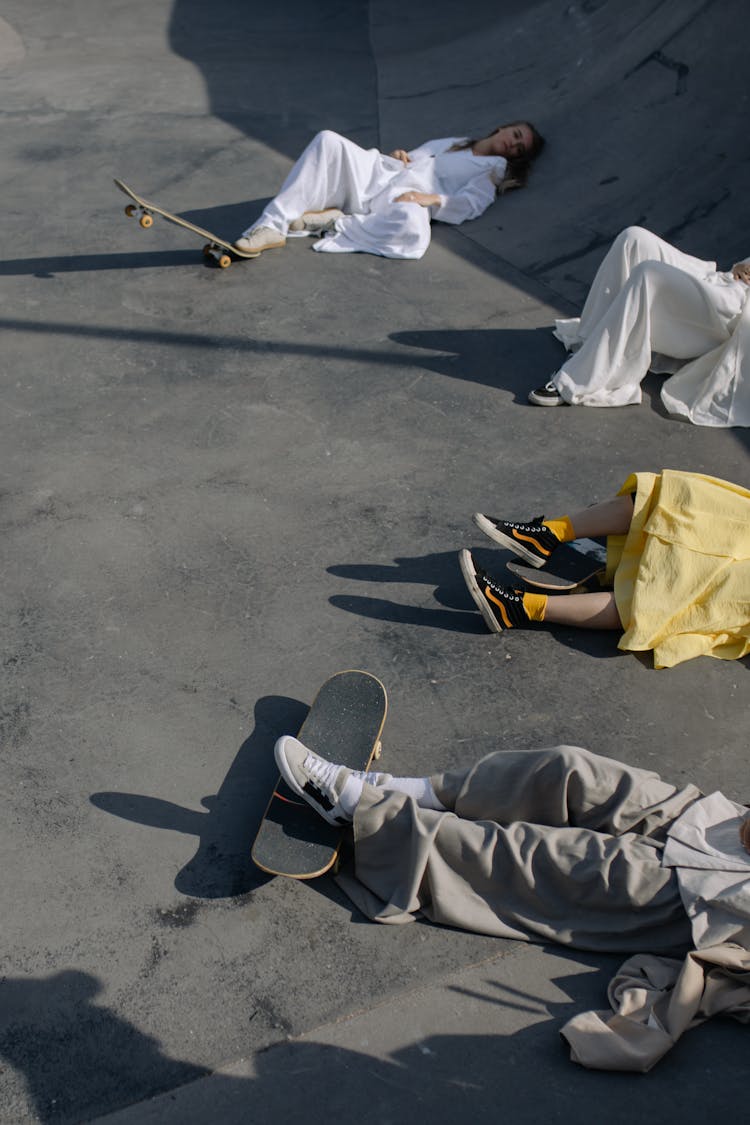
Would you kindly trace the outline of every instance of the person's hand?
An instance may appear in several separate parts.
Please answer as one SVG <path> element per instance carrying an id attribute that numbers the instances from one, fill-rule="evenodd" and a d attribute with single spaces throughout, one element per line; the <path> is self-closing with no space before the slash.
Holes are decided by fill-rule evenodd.
<path id="1" fill-rule="evenodd" d="M 436 194 L 420 192 L 411 190 L 404 193 L 397 197 L 394 202 L 416 203 L 424 207 L 436 206 L 440 204 L 440 196 Z"/>
<path id="2" fill-rule="evenodd" d="M 732 275 L 734 279 L 745 283 L 746 284 L 750 284 L 750 262 L 738 262 L 732 268 Z"/>
<path id="3" fill-rule="evenodd" d="M 405 165 L 412 163 L 407 151 L 401 149 L 397 149 L 392 152 L 389 155 L 394 158 L 400 160 Z"/>

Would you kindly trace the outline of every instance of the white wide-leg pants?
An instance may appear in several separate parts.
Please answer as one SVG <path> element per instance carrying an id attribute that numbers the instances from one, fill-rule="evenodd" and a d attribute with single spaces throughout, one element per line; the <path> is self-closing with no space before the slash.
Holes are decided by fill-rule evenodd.
<path id="1" fill-rule="evenodd" d="M 597 272 L 580 319 L 556 322 L 556 335 L 569 348 L 578 348 L 553 378 L 565 401 L 575 405 L 598 406 L 620 406 L 641 402 L 640 383 L 648 372 L 654 353 L 685 361 L 705 354 L 728 340 L 748 292 L 746 285 L 716 271 L 716 263 L 690 257 L 643 228 L 629 227 L 617 237 Z"/>
<path id="2" fill-rule="evenodd" d="M 315 136 L 295 163 L 280 190 L 261 215 L 242 235 L 262 226 L 269 227 L 286 236 L 291 222 L 306 212 L 337 208 L 344 212 L 344 217 L 336 222 L 335 232 L 315 243 L 314 250 L 330 252 L 348 252 L 363 251 L 395 258 L 420 258 L 430 243 L 430 214 L 428 209 L 416 204 L 393 203 L 394 198 L 410 189 L 432 191 L 433 187 L 400 161 L 374 149 L 366 150 L 333 131 L 325 130 Z"/>

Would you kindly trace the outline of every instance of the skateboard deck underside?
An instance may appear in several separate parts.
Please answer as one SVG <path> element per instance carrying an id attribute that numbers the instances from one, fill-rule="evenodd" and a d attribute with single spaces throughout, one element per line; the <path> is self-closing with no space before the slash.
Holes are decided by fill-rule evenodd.
<path id="1" fill-rule="evenodd" d="M 114 183 L 142 212 L 148 215 L 155 213 L 172 223 L 195 234 L 208 242 L 204 250 L 208 253 L 211 248 L 226 250 L 231 255 L 243 259 L 250 259 L 259 256 L 258 252 L 248 253 L 238 250 L 233 244 L 177 215 L 141 197 L 123 182 L 115 178 Z M 217 258 L 222 266 L 224 261 Z"/>
<path id="2" fill-rule="evenodd" d="M 297 736 L 307 747 L 331 760 L 357 770 L 368 768 L 378 746 L 387 708 L 385 688 L 375 676 L 359 671 L 346 671 L 333 676 L 320 689 Z M 251 852 L 254 863 L 267 873 L 308 880 L 324 873 L 335 863 L 341 843 L 342 829 L 327 822 L 279 778 L 262 821 Z"/>
<path id="3" fill-rule="evenodd" d="M 574 589 L 604 572 L 606 561 L 606 547 L 596 540 L 582 539 L 571 543 L 562 544 L 554 552 L 550 561 L 544 567 L 535 568 L 518 560 L 507 562 L 507 569 L 531 586 L 542 589 L 566 591 Z"/>

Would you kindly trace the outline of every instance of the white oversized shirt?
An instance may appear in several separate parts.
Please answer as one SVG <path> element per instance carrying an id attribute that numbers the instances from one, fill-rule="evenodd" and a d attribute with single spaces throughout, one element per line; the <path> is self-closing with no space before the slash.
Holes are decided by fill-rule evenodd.
<path id="1" fill-rule="evenodd" d="M 441 195 L 440 205 L 431 209 L 433 218 L 447 223 L 458 224 L 481 215 L 495 199 L 497 188 L 504 178 L 507 167 L 506 159 L 499 156 L 477 156 L 469 149 L 453 149 L 454 145 L 465 143 L 468 138 L 452 137 L 428 141 L 408 153 L 411 163 L 405 167 L 411 179 L 423 181 L 422 191 Z"/>

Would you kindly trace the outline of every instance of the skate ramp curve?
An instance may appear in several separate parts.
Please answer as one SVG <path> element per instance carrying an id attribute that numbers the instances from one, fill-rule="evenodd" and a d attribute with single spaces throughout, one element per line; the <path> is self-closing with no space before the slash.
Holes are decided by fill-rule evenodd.
<path id="1" fill-rule="evenodd" d="M 468 18 L 446 5 L 427 26 L 403 26 L 401 5 L 392 0 L 372 3 L 372 45 L 378 69 L 379 128 L 384 146 L 526 117 L 536 123 L 549 142 L 528 189 L 508 197 L 463 230 L 466 236 L 578 304 L 604 251 L 614 235 L 627 224 L 644 225 L 689 252 L 728 264 L 748 254 L 741 231 L 745 208 L 740 198 L 749 159 L 745 128 L 748 105 L 747 84 L 736 79 L 744 71 L 748 42 L 747 10 L 739 3 L 636 0 L 626 5 L 597 0 L 474 5 Z"/>
<path id="2" fill-rule="evenodd" d="M 694 254 L 728 264 L 747 253 L 736 233 L 744 216 L 740 193 L 749 160 L 744 127 L 749 99 L 744 78 L 749 26 L 741 0 L 634 0 L 626 6 L 609 0 L 504 0 L 478 0 L 467 9 L 446 0 L 406 7 L 398 0 L 354 0 L 345 6 L 334 0 L 283 0 L 264 10 L 232 0 L 175 0 L 168 29 L 171 49 L 197 66 L 204 76 L 209 110 L 261 145 L 292 160 L 315 131 L 333 127 L 368 147 L 410 147 L 431 136 L 487 131 L 500 122 L 528 116 L 549 141 L 528 189 L 509 196 L 478 220 L 461 228 L 461 235 L 578 305 L 607 244 L 622 226 L 641 223 Z M 274 178 L 249 160 L 248 182 L 269 191 Z"/>

